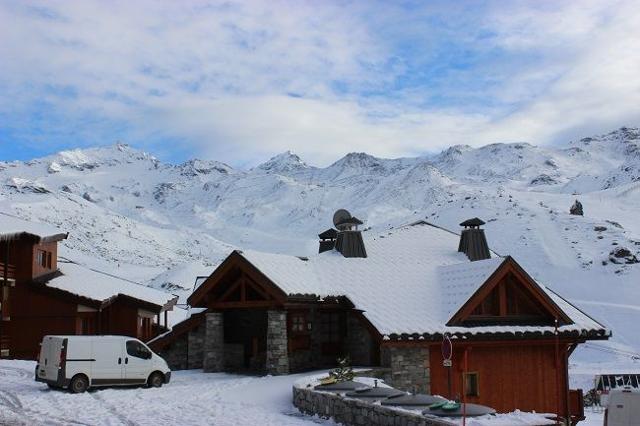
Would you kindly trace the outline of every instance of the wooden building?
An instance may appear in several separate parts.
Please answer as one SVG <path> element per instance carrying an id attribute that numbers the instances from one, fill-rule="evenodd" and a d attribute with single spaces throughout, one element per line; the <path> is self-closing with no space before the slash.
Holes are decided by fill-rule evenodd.
<path id="1" fill-rule="evenodd" d="M 175 296 L 99 272 L 58 257 L 58 242 L 65 239 L 67 235 L 45 225 L 28 222 L 0 213 L 0 356 L 11 358 L 33 359 L 37 356 L 42 336 L 49 334 L 122 334 L 148 340 L 156 336 L 166 328 L 167 319 L 166 312 L 174 306 L 177 300 Z"/>
<path id="2" fill-rule="evenodd" d="M 174 368 L 203 368 L 207 371 L 249 371 L 278 374 L 335 366 L 337 356 L 350 356 L 354 365 L 375 367 L 387 382 L 398 388 L 443 395 L 493 407 L 500 412 L 519 410 L 554 413 L 577 422 L 582 417 L 580 392 L 568 389 L 568 358 L 579 343 L 594 339 L 608 339 L 610 331 L 547 287 L 536 282 L 512 257 L 500 257 L 489 250 L 480 219 L 463 222 L 462 236 L 422 221 L 363 239 L 353 227 L 322 233 L 319 254 L 308 258 L 249 251 L 234 251 L 187 299 L 197 314 L 149 344 L 168 359 Z M 448 338 L 452 343 L 450 364 L 443 359 L 442 344 Z"/>

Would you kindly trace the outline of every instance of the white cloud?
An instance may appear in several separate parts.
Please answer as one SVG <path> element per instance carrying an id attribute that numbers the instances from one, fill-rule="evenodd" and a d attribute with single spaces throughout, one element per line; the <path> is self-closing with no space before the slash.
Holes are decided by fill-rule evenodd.
<path id="1" fill-rule="evenodd" d="M 609 2 L 495 3 L 490 7 L 469 12 L 448 10 L 441 5 L 405 10 L 399 6 L 306 2 L 120 2 L 62 1 L 58 2 L 0 3 L 0 90 L 0 116 L 14 132 L 42 143 L 71 134 L 92 143 L 122 136 L 152 150 L 162 140 L 180 141 L 183 150 L 237 164 L 250 164 L 290 148 L 313 164 L 323 165 L 350 151 L 363 151 L 382 156 L 413 155 L 459 143 L 476 145 L 500 141 L 526 140 L 542 144 L 640 122 L 640 12 L 631 1 Z M 47 116 L 37 118 L 45 136 L 34 133 L 33 110 L 41 107 Z M 459 68 L 447 62 L 452 58 L 470 62 Z"/>

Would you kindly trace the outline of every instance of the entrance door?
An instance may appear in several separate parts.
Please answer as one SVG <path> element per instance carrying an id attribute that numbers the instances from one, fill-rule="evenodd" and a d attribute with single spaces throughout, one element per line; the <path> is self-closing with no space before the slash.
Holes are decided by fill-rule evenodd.
<path id="1" fill-rule="evenodd" d="M 98 337 L 92 340 L 92 353 L 95 360 L 92 364 L 92 375 L 91 382 L 95 385 L 99 385 L 120 384 L 124 377 L 124 357 L 122 340 L 105 337 Z"/>
<path id="2" fill-rule="evenodd" d="M 145 383 L 150 373 L 150 367 L 152 355 L 151 351 L 147 347 L 137 340 L 127 340 L 126 344 L 125 365 L 125 381 L 130 384 L 137 383 Z"/>

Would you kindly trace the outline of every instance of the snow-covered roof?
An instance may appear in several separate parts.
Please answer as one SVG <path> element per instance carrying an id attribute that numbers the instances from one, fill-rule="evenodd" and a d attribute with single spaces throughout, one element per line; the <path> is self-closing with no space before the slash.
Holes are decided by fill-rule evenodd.
<path id="1" fill-rule="evenodd" d="M 67 234 L 52 226 L 40 223 L 27 221 L 4 212 L 0 212 L 0 241 L 13 240 L 21 237 L 27 235 L 34 237 L 39 241 L 56 241 L 66 238 Z"/>
<path id="2" fill-rule="evenodd" d="M 492 253 L 493 258 L 472 262 L 462 253 L 457 252 L 459 235 L 425 222 L 417 222 L 365 240 L 368 258 L 345 258 L 335 250 L 307 258 L 245 250 L 240 254 L 268 277 L 272 282 L 289 295 L 346 296 L 384 336 L 406 334 L 475 333 L 554 332 L 553 327 L 530 326 L 450 327 L 445 325 L 450 319 L 488 279 L 505 260 Z M 575 324 L 562 326 L 560 331 L 602 330 L 604 327 L 554 293 L 539 285 Z"/>
<path id="3" fill-rule="evenodd" d="M 97 271 L 69 261 L 59 260 L 58 264 L 61 274 L 51 279 L 45 283 L 46 286 L 100 302 L 105 302 L 119 295 L 127 296 L 162 307 L 174 304 L 177 300 L 177 296 L 139 284 L 134 283 L 103 272 Z"/>

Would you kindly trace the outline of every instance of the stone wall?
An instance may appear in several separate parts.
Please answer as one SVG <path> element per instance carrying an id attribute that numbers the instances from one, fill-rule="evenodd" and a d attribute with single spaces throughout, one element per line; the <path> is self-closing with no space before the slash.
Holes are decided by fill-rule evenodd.
<path id="1" fill-rule="evenodd" d="M 288 347 L 287 336 L 287 315 L 286 311 L 269 310 L 267 313 L 267 340 L 266 369 L 268 374 L 276 375 L 289 374 L 289 369 Z"/>
<path id="2" fill-rule="evenodd" d="M 175 341 L 168 345 L 160 351 L 157 354 L 164 358 L 171 370 L 183 370 L 188 368 L 187 361 L 187 335 L 183 335 L 176 339 Z"/>
<path id="3" fill-rule="evenodd" d="M 206 326 L 204 324 L 196 327 L 188 333 L 188 342 L 187 365 L 187 369 L 198 369 L 203 368 L 203 356 L 205 336 L 205 330 Z"/>
<path id="4" fill-rule="evenodd" d="M 224 370 L 224 338 L 223 313 L 219 312 L 215 312 L 211 313 L 207 313 L 205 323 L 205 335 L 203 351 L 203 370 L 206 372 L 220 372 Z"/>
<path id="5" fill-rule="evenodd" d="M 352 365 L 357 366 L 369 366 L 373 364 L 373 356 L 372 352 L 373 348 L 373 339 L 369 331 L 358 317 L 357 317 L 355 312 L 349 312 L 347 315 L 347 327 L 346 352 L 350 357 Z"/>
<path id="6" fill-rule="evenodd" d="M 390 385 L 398 389 L 412 392 L 417 391 L 421 393 L 430 393 L 430 381 L 429 350 L 427 347 L 388 347 L 391 372 L 391 381 Z"/>
<path id="7" fill-rule="evenodd" d="M 375 404 L 361 400 L 342 397 L 336 394 L 315 391 L 311 388 L 303 388 L 293 387 L 293 404 L 301 412 L 310 415 L 317 415 L 323 418 L 333 418 L 334 422 L 350 426 L 449 426 L 453 424 L 442 420 L 427 418 L 421 415 L 419 411 L 413 412 Z"/>

